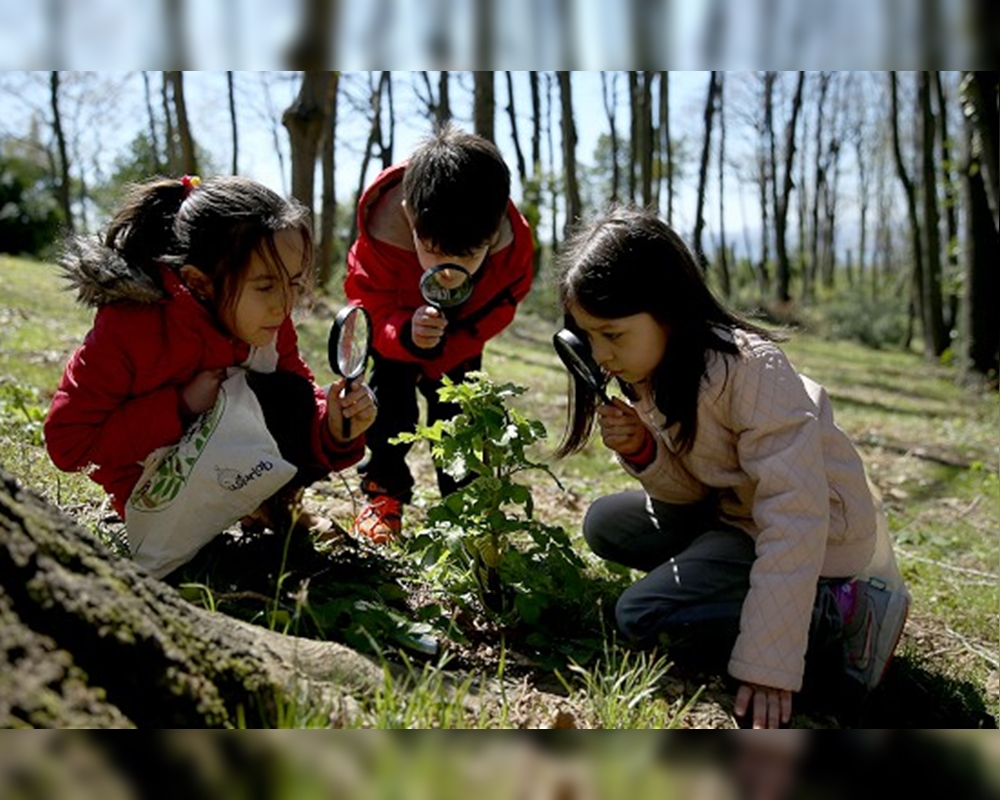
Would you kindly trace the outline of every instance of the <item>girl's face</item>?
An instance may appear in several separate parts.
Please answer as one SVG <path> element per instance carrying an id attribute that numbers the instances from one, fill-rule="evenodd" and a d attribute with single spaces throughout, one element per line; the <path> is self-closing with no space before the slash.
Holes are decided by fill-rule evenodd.
<path id="1" fill-rule="evenodd" d="M 649 380 L 664 356 L 669 337 L 669 326 L 658 321 L 650 314 L 645 312 L 630 316 L 608 319 L 593 316 L 582 309 L 579 305 L 571 304 L 568 309 L 578 328 L 586 335 L 595 361 L 609 374 L 630 384 L 639 384 Z"/>
<path id="2" fill-rule="evenodd" d="M 276 252 L 285 269 L 278 269 L 256 251 L 252 254 L 249 269 L 238 291 L 236 302 L 223 320 L 233 335 L 250 345 L 260 347 L 271 342 L 290 313 L 304 287 L 307 277 L 303 262 L 303 252 L 304 244 L 302 234 L 296 230 L 284 230 L 275 234 L 274 241 Z"/>

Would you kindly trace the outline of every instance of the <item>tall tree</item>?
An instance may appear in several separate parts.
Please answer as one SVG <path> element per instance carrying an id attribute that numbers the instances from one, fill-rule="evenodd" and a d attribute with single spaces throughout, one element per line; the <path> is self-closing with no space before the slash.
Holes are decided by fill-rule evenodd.
<path id="1" fill-rule="evenodd" d="M 515 105 L 515 100 L 512 73 L 509 71 L 505 71 L 506 85 L 508 98 L 507 111 L 512 133 L 512 139 L 515 150 L 517 170 L 522 188 L 526 186 L 527 182 L 527 176 L 525 160 L 521 147 Z"/>
<path id="2" fill-rule="evenodd" d="M 669 72 L 663 70 L 660 74 L 659 113 L 659 128 L 662 141 L 661 146 L 661 161 L 666 164 L 663 171 L 666 181 L 667 207 L 666 217 L 668 225 L 673 226 L 674 190 L 674 168 L 673 149 L 670 132 L 670 107 Z"/>
<path id="3" fill-rule="evenodd" d="M 893 151 L 898 179 L 902 185 L 906 199 L 912 249 L 913 253 L 913 267 L 911 273 L 911 299 L 909 316 L 911 329 L 914 315 L 924 322 L 923 303 L 924 298 L 923 291 L 923 240 L 918 212 L 916 189 L 907 169 L 903 156 L 899 133 L 898 79 L 896 71 L 889 71 L 890 87 L 891 121 Z M 924 335 L 925 353 L 930 345 L 930 336 Z"/>
<path id="4" fill-rule="evenodd" d="M 232 71 L 226 71 L 227 83 L 228 103 L 230 115 L 232 138 L 232 164 L 231 171 L 233 175 L 238 175 L 238 153 L 239 149 L 238 140 L 238 129 L 235 98 L 234 79 Z"/>
<path id="5" fill-rule="evenodd" d="M 154 171 L 158 174 L 163 172 L 163 166 L 161 158 L 161 150 L 158 139 L 156 121 L 153 109 L 152 95 L 148 71 L 141 71 L 144 89 L 144 94 L 149 130 L 149 134 L 153 160 Z"/>
<path id="6" fill-rule="evenodd" d="M 617 97 L 617 88 L 618 72 L 610 72 L 611 78 L 609 83 L 607 71 L 601 71 L 602 98 L 604 108 L 608 121 L 611 151 L 612 180 L 609 199 L 611 203 L 617 203 L 619 199 L 620 172 L 619 157 L 619 144 L 616 119 Z"/>
<path id="7" fill-rule="evenodd" d="M 964 353 L 963 366 L 967 377 L 975 377 L 980 381 L 989 379 L 995 384 L 1000 373 L 1000 318 L 996 311 L 996 299 L 1000 294 L 1000 263 L 997 258 L 1000 246 L 995 203 L 996 195 L 991 195 L 990 159 L 995 165 L 998 145 L 997 102 L 1000 91 L 996 72 L 964 72 L 961 85 L 962 104 L 965 110 L 965 157 L 962 171 L 966 211 L 964 216 L 966 227 L 964 254 L 966 271 L 963 322 Z"/>
<path id="8" fill-rule="evenodd" d="M 634 148 L 635 159 L 639 170 L 640 203 L 645 207 L 651 207 L 653 200 L 652 186 L 653 182 L 654 145 L 653 136 L 652 107 L 652 84 L 655 73 L 646 71 L 636 73 L 636 94 L 634 106 L 634 112 L 636 116 Z"/>
<path id="9" fill-rule="evenodd" d="M 334 260 L 336 256 L 336 211 L 335 150 L 337 123 L 337 109 L 340 72 L 335 71 L 330 73 L 325 109 L 326 124 L 324 125 L 321 146 L 322 177 L 323 181 L 319 238 L 320 238 L 318 273 L 317 280 L 320 287 L 327 287 L 332 276 Z"/>
<path id="10" fill-rule="evenodd" d="M 959 227 L 958 222 L 958 194 L 954 177 L 954 167 L 953 144 L 949 130 L 948 109 L 941 71 L 933 71 L 934 77 L 940 151 L 941 157 L 940 163 L 947 237 L 944 247 L 946 258 L 945 274 L 943 284 L 950 287 L 957 285 L 960 272 L 958 260 Z M 947 295 L 945 324 L 948 335 L 958 326 L 959 295 L 955 288 L 950 288 Z"/>
<path id="11" fill-rule="evenodd" d="M 921 162 L 923 183 L 924 229 L 926 259 L 921 290 L 924 296 L 924 324 L 925 346 L 933 356 L 937 357 L 943 354 L 949 344 L 944 323 L 941 283 L 942 268 L 941 262 L 940 217 L 937 195 L 936 145 L 937 141 L 936 124 L 932 101 L 932 80 L 929 71 L 919 71 L 918 76 L 918 92 L 922 126 L 921 149 Z"/>
<path id="12" fill-rule="evenodd" d="M 693 245 L 695 253 L 703 270 L 707 270 L 708 260 L 702 245 L 703 234 L 705 223 L 704 208 L 707 185 L 713 123 L 718 101 L 719 83 L 719 75 L 718 71 L 711 71 L 703 115 L 704 129 L 703 143 L 700 160 L 696 207 L 696 213 L 693 240 Z"/>
<path id="13" fill-rule="evenodd" d="M 66 142 L 66 138 L 63 131 L 62 118 L 59 105 L 59 97 L 60 79 L 58 71 L 51 71 L 50 76 L 50 101 L 53 120 L 53 126 L 58 152 L 59 181 L 57 187 L 57 195 L 64 219 L 64 223 L 70 233 L 74 230 L 74 223 L 70 195 L 70 173 Z"/>
<path id="14" fill-rule="evenodd" d="M 542 114 L 538 75 L 538 71 L 529 71 L 529 79 L 532 107 L 532 176 L 540 181 L 541 161 L 541 130 Z"/>
<path id="15" fill-rule="evenodd" d="M 772 71 L 763 72 L 762 99 L 763 111 L 759 130 L 757 156 L 757 180 L 761 222 L 761 255 L 757 270 L 761 298 L 770 292 L 770 276 L 769 269 L 771 236 L 770 221 L 770 205 L 769 194 L 774 178 L 772 167 L 775 163 L 773 110 L 776 73 Z"/>
<path id="16" fill-rule="evenodd" d="M 315 171 L 319 150 L 319 144 L 325 127 L 330 73 L 326 71 L 312 70 L 303 72 L 299 90 L 293 102 L 282 114 L 282 124 L 288 130 L 292 164 L 292 195 L 312 213 L 314 209 L 314 191 Z"/>
<path id="17" fill-rule="evenodd" d="M 180 147 L 180 168 L 184 173 L 193 175 L 199 172 L 194 141 L 189 124 L 184 91 L 184 76 L 182 71 L 166 71 L 164 76 L 171 86 L 176 125 L 176 133 Z"/>
<path id="18" fill-rule="evenodd" d="M 576 151 L 577 137 L 573 111 L 572 86 L 570 72 L 560 70 L 557 74 L 560 92 L 561 108 L 561 124 L 563 148 L 563 162 L 566 191 L 566 214 L 564 228 L 564 239 L 580 221 L 582 208 L 577 178 Z"/>
<path id="19" fill-rule="evenodd" d="M 724 96 L 724 73 L 720 73 L 717 94 L 719 125 L 718 176 L 719 206 L 719 257 L 718 262 L 721 287 L 725 297 L 730 298 L 732 290 L 728 258 L 728 247 L 726 238 L 725 217 L 725 183 L 726 163 L 725 159 L 726 131 Z"/>
<path id="20" fill-rule="evenodd" d="M 473 112 L 475 133 L 491 141 L 495 141 L 495 110 L 494 87 L 494 71 L 475 71 L 474 76 L 474 103 Z"/>
<path id="21" fill-rule="evenodd" d="M 371 124 L 363 155 L 358 180 L 357 198 L 361 197 L 366 184 L 368 167 L 375 147 L 378 146 L 384 155 L 382 120 L 382 97 L 385 92 L 389 77 L 388 71 L 381 71 L 377 85 L 372 85 L 372 75 L 368 72 L 369 86 L 369 102 L 371 118 Z M 357 217 L 355 213 L 352 217 L 350 236 L 351 242 L 358 237 Z"/>
<path id="22" fill-rule="evenodd" d="M 161 72 L 161 100 L 164 116 L 166 165 L 169 173 L 176 174 L 182 171 L 177 144 L 176 127 L 174 123 L 174 113 L 170 97 L 171 85 L 166 72 Z"/>
<path id="23" fill-rule="evenodd" d="M 788 206 L 793 185 L 792 168 L 795 150 L 795 137 L 798 120 L 801 109 L 805 77 L 805 71 L 799 71 L 793 96 L 791 112 L 785 128 L 785 142 L 783 178 L 780 190 L 777 179 L 777 165 L 773 158 L 774 152 L 772 138 L 772 187 L 774 198 L 774 221 L 776 264 L 776 299 L 783 304 L 791 299 L 790 290 L 791 271 L 787 248 L 787 218 Z"/>

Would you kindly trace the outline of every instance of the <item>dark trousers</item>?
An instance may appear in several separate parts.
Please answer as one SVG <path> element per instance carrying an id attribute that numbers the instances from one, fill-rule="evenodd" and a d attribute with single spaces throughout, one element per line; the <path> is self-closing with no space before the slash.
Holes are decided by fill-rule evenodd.
<path id="1" fill-rule="evenodd" d="M 713 503 L 678 506 L 654 500 L 640 490 L 601 497 L 586 512 L 583 531 L 586 540 L 597 556 L 648 573 L 622 593 L 616 605 L 616 620 L 621 631 L 637 644 L 650 646 L 665 638 L 674 654 L 702 668 L 724 671 L 738 634 L 743 604 L 750 587 L 750 571 L 756 556 L 753 539 L 742 531 L 717 520 Z M 807 657 L 807 674 L 815 661 L 837 660 L 843 624 L 832 590 L 838 580 L 820 579 L 814 606 Z"/>
<path id="2" fill-rule="evenodd" d="M 374 354 L 372 371 L 368 382 L 378 403 L 378 411 L 375 422 L 365 434 L 370 456 L 357 468 L 362 480 L 362 490 L 366 495 L 387 494 L 404 502 L 411 501 L 414 479 L 405 460 L 411 444 L 392 444 L 388 441 L 403 432 L 414 432 L 419 421 L 418 392 L 427 400 L 427 425 L 452 418 L 461 410 L 457 404 L 441 402 L 437 393 L 442 381 L 430 379 L 424 375 L 418 363 L 396 361 Z M 468 372 L 480 369 L 483 358 L 479 355 L 464 362 L 446 374 L 455 383 L 461 383 Z M 449 495 L 469 480 L 471 476 L 461 484 L 441 469 L 436 467 L 438 487 L 442 497 Z"/>

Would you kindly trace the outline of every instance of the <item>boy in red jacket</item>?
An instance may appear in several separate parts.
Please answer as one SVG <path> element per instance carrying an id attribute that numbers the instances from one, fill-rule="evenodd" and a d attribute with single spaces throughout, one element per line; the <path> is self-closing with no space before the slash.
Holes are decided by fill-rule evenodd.
<path id="1" fill-rule="evenodd" d="M 411 499 L 414 480 L 405 460 L 409 445 L 388 443 L 401 432 L 414 430 L 418 421 L 417 390 L 427 399 L 427 424 L 454 416 L 457 406 L 440 402 L 437 391 L 445 374 L 458 384 L 468 372 L 481 368 L 483 346 L 513 321 L 517 305 L 526 295 L 532 282 L 533 242 L 529 226 L 510 199 L 510 172 L 495 145 L 484 138 L 447 126 L 425 141 L 407 161 L 384 170 L 365 191 L 357 207 L 359 236 L 348 253 L 345 292 L 349 302 L 365 306 L 373 319 L 373 368 L 369 383 L 381 410 L 367 436 L 370 457 L 359 466 L 363 490 L 369 501 L 354 523 L 354 533 L 382 543 L 400 534 L 402 505 Z M 446 289 L 468 280 L 472 285 L 471 295 L 461 304 L 445 308 L 427 302 L 421 292 L 421 276 L 444 263 L 463 268 L 441 272 L 437 278 Z M 437 478 L 442 497 L 458 488 L 454 479 L 438 468 Z"/>

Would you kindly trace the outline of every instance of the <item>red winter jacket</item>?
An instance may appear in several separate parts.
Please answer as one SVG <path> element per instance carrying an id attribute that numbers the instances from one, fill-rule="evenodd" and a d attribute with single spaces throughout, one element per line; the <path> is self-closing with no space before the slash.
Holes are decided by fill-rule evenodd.
<path id="1" fill-rule="evenodd" d="M 512 202 L 508 203 L 508 214 L 514 237 L 509 245 L 490 255 L 474 277 L 475 289 L 467 302 L 447 312 L 449 323 L 442 347 L 426 352 L 412 346 L 410 324 L 414 311 L 425 303 L 418 286 L 422 273 L 416 253 L 373 238 L 368 232 L 368 214 L 377 201 L 402 182 L 406 163 L 387 168 L 364 193 L 358 206 L 358 238 L 348 252 L 345 292 L 350 302 L 364 306 L 371 316 L 373 327 L 373 348 L 383 357 L 400 361 L 421 363 L 423 371 L 429 378 L 436 379 L 464 361 L 481 353 L 486 342 L 506 328 L 514 318 L 517 304 L 526 296 L 531 286 L 533 267 L 533 242 L 530 227 Z"/>
<path id="2" fill-rule="evenodd" d="M 141 302 L 117 299 L 113 303 L 87 276 L 73 275 L 75 282 L 88 281 L 86 291 L 81 287 L 80 296 L 98 307 L 94 325 L 67 365 L 48 413 L 44 428 L 47 450 L 56 466 L 65 471 L 90 470 L 89 476 L 107 490 L 119 515 L 142 471 L 141 463 L 155 449 L 178 442 L 183 431 L 178 393 L 198 372 L 242 364 L 249 355 L 249 346 L 218 329 L 209 310 L 193 297 L 174 272 L 164 267 L 160 273 L 166 296 L 149 303 L 148 291 Z M 326 422 L 326 395 L 298 353 L 296 332 L 289 317 L 279 331 L 276 342 L 279 360 L 276 368 L 301 375 L 313 383 L 316 400 L 311 447 L 320 464 L 336 471 L 357 462 L 364 453 L 363 436 L 341 446 L 331 438 Z M 120 280 L 115 289 L 121 295 Z"/>

